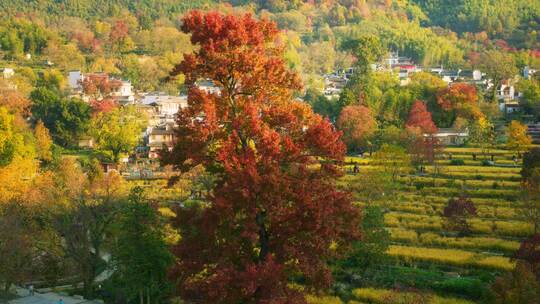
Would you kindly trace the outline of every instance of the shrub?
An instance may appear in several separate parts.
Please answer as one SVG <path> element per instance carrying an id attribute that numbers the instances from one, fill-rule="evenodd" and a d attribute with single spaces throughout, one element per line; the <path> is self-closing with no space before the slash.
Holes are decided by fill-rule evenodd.
<path id="1" fill-rule="evenodd" d="M 462 195 L 456 199 L 453 198 L 449 200 L 447 206 L 444 208 L 443 215 L 445 218 L 445 228 L 459 233 L 463 236 L 470 233 L 470 228 L 468 222 L 469 217 L 477 216 L 477 210 L 474 204 L 471 199 L 464 195 Z"/>
<path id="2" fill-rule="evenodd" d="M 465 161 L 462 159 L 453 159 L 450 161 L 450 165 L 455 166 L 463 166 L 465 165 Z"/>
<path id="3" fill-rule="evenodd" d="M 482 160 L 481 164 L 483 165 L 481 166 L 487 166 L 485 167 L 494 166 L 494 162 L 493 162 L 489 160 Z"/>

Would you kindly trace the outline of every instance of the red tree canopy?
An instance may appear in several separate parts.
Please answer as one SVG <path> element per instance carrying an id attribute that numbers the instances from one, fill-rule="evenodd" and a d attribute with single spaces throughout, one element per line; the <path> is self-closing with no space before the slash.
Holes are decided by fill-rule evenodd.
<path id="1" fill-rule="evenodd" d="M 431 134 L 436 132 L 437 128 L 434 122 L 433 122 L 431 113 L 428 111 L 426 106 L 424 102 L 417 100 L 412 105 L 406 125 L 408 127 L 416 128 L 420 128 L 423 133 L 427 133 Z"/>
<path id="2" fill-rule="evenodd" d="M 448 201 L 447 205 L 443 211 L 443 216 L 448 217 L 456 217 L 473 216 L 477 215 L 477 210 L 474 204 L 471 199 L 463 195 L 456 199 L 452 198 Z"/>
<path id="3" fill-rule="evenodd" d="M 349 194 L 337 190 L 335 183 L 339 174 L 335 164 L 343 160 L 345 149 L 339 135 L 328 121 L 313 113 L 306 104 L 293 101 L 293 92 L 300 88 L 298 75 L 288 70 L 283 57 L 283 48 L 275 45 L 277 30 L 275 24 L 265 20 L 257 21 L 249 15 L 237 16 L 225 16 L 215 12 L 205 14 L 195 10 L 184 17 L 182 31 L 191 34 L 191 41 L 200 48 L 192 54 L 186 54 L 172 74 L 181 73 L 185 75 L 187 85 L 191 87 L 188 94 L 188 107 L 178 113 L 177 144 L 169 155 L 164 156 L 164 162 L 185 170 L 195 165 L 203 165 L 218 179 L 203 203 L 177 209 L 176 225 L 183 240 L 172 249 L 179 260 L 170 273 L 178 284 L 177 289 L 183 299 L 199 303 L 306 303 L 303 294 L 288 284 L 291 276 L 302 276 L 306 289 L 327 287 L 331 277 L 325 262 L 327 258 L 344 250 L 351 241 L 358 238 L 358 210 L 352 205 Z M 214 94 L 197 89 L 195 82 L 203 79 L 213 81 L 221 91 Z"/>
<path id="4" fill-rule="evenodd" d="M 90 104 L 94 113 L 105 113 L 111 111 L 119 106 L 118 105 L 118 104 L 114 99 L 110 98 L 106 98 L 100 100 L 94 99 L 90 101 Z"/>
<path id="5" fill-rule="evenodd" d="M 448 111 L 453 111 L 458 116 L 471 120 L 477 119 L 483 116 L 483 115 L 478 106 L 478 94 L 475 86 L 467 83 L 457 83 L 442 89 L 437 94 L 437 101 L 443 110 Z"/>
<path id="6" fill-rule="evenodd" d="M 109 78 L 109 75 L 105 74 L 90 74 L 85 76 L 85 77 L 81 84 L 84 93 L 88 95 L 97 96 L 95 97 L 102 96 L 109 96 L 114 89 L 118 89 L 121 85 L 121 81 Z"/>
<path id="7" fill-rule="evenodd" d="M 520 247 L 516 253 L 513 258 L 525 261 L 530 264 L 538 280 L 540 281 L 540 234 L 536 234 L 522 242 Z"/>
<path id="8" fill-rule="evenodd" d="M 343 138 L 348 147 L 354 149 L 365 146 L 369 138 L 373 135 L 377 128 L 377 123 L 371 111 L 368 107 L 361 105 L 357 106 L 347 106 L 342 110 L 337 122 L 337 128 L 343 132 Z"/>
<path id="9" fill-rule="evenodd" d="M 117 102 L 116 102 L 112 96 L 113 91 L 121 86 L 121 81 L 114 79 L 110 79 L 108 74 L 88 74 L 84 79 L 81 84 L 84 93 L 91 97 L 90 103 L 94 112 L 97 113 L 110 111 L 118 106 Z"/>

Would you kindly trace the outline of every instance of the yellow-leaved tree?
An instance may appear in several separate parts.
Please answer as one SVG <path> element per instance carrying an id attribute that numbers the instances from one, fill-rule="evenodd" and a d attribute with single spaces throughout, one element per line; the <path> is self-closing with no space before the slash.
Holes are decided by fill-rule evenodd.
<path id="1" fill-rule="evenodd" d="M 529 145 L 531 145 L 532 141 L 531 137 L 527 134 L 528 126 L 518 121 L 514 120 L 509 124 L 507 131 L 507 135 L 508 139 L 506 145 L 508 149 L 515 151 L 519 156 L 523 152 L 527 150 Z"/>

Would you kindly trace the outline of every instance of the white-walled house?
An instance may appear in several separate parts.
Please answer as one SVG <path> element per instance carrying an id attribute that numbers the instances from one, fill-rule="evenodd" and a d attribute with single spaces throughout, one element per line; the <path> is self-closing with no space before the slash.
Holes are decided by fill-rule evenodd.
<path id="1" fill-rule="evenodd" d="M 97 78 L 104 78 L 111 82 L 115 83 L 110 94 L 110 96 L 122 104 L 131 103 L 135 101 L 135 98 L 131 82 L 130 81 L 117 79 L 111 77 L 105 73 L 88 73 L 86 74 L 78 70 L 74 71 L 70 71 L 68 74 L 68 84 L 70 88 L 73 95 L 78 95 L 82 100 L 88 101 L 90 98 L 83 93 L 83 89 L 82 84 L 86 78 L 92 77 Z"/>
<path id="2" fill-rule="evenodd" d="M 469 131 L 467 130 L 460 131 L 453 128 L 439 128 L 433 136 L 438 139 L 441 144 L 447 146 L 456 146 L 463 145 L 469 136 Z"/>
<path id="3" fill-rule="evenodd" d="M 525 79 L 529 79 L 533 76 L 538 72 L 538 70 L 530 68 L 529 66 L 525 66 L 523 70 L 523 76 Z"/>
<path id="4" fill-rule="evenodd" d="M 84 79 L 81 71 L 70 71 L 68 74 L 68 84 L 71 90 L 75 92 L 78 92 L 82 90 L 82 86 L 81 84 Z"/>
<path id="5" fill-rule="evenodd" d="M 148 128 L 145 135 L 145 142 L 148 149 L 148 157 L 152 159 L 159 157 L 159 152 L 164 149 L 171 151 L 174 145 L 174 123 L 166 123 L 159 126 L 151 127 Z"/>
<path id="6" fill-rule="evenodd" d="M 132 85 L 130 81 L 122 80 L 118 80 L 120 81 L 120 85 L 114 88 L 112 94 L 111 92 L 111 96 L 115 97 L 119 100 L 118 101 L 125 104 L 125 103 L 129 103 L 134 101 L 135 99 L 134 94 L 132 89 Z"/>
<path id="7" fill-rule="evenodd" d="M 0 72 L 2 76 L 4 79 L 8 79 L 14 76 L 15 74 L 15 73 L 14 69 L 10 68 L 0 68 Z"/>
<path id="8" fill-rule="evenodd" d="M 188 105 L 187 100 L 187 96 L 184 95 L 180 96 L 174 96 L 163 93 L 149 93 L 143 96 L 139 104 L 143 107 L 152 107 L 155 113 L 150 119 L 151 125 L 156 125 L 168 123 L 175 123 L 176 115 L 180 109 L 186 108 Z"/>
<path id="9" fill-rule="evenodd" d="M 504 82 L 497 90 L 497 95 L 500 100 L 513 100 L 517 98 L 518 96 L 514 86 L 510 84 L 505 84 Z"/>

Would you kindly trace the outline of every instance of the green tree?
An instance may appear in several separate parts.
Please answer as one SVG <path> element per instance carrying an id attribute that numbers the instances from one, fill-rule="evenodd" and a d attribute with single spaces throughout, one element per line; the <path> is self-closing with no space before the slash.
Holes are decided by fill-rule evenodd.
<path id="1" fill-rule="evenodd" d="M 32 107 L 32 114 L 35 119 L 42 121 L 46 128 L 50 131 L 53 138 L 56 142 L 63 146 L 75 146 L 80 136 L 87 132 L 91 116 L 91 107 L 86 103 L 77 99 L 64 99 L 55 91 L 42 87 L 36 89 L 31 93 Z"/>
<path id="2" fill-rule="evenodd" d="M 480 67 L 488 76 L 492 81 L 493 85 L 491 94 L 491 98 L 493 102 L 497 102 L 497 90 L 501 85 L 504 80 L 512 78 L 516 75 L 517 71 L 513 57 L 506 53 L 501 51 L 494 50 L 490 50 L 485 52 L 481 55 L 480 62 Z"/>
<path id="3" fill-rule="evenodd" d="M 373 158 L 375 165 L 380 166 L 382 170 L 385 174 L 389 176 L 392 182 L 396 182 L 400 175 L 408 174 L 411 170 L 411 161 L 410 157 L 406 152 L 406 150 L 402 147 L 394 145 L 383 144 L 379 151 L 376 152 Z"/>
<path id="4" fill-rule="evenodd" d="M 523 80 L 519 82 L 517 88 L 524 94 L 520 100 L 520 104 L 525 112 L 526 113 L 532 115 L 536 118 L 540 117 L 540 81 L 535 79 L 529 80 Z"/>
<path id="5" fill-rule="evenodd" d="M 92 119 L 91 126 L 91 132 L 100 150 L 111 153 L 111 160 L 117 164 L 120 160 L 121 153 L 131 152 L 139 142 L 142 136 L 142 133 L 146 125 L 146 119 L 134 107 L 128 106 L 115 109 L 109 112 L 103 113 L 99 113 L 96 117 Z"/>
<path id="6" fill-rule="evenodd" d="M 340 97 L 340 100 L 343 105 L 351 105 L 357 101 L 364 102 L 367 97 L 366 87 L 365 83 L 370 79 L 372 72 L 371 64 L 375 62 L 383 55 L 385 51 L 378 37 L 373 35 L 364 35 L 356 39 L 349 39 L 343 42 L 341 46 L 342 49 L 351 53 L 357 60 L 354 67 L 355 69 L 352 78 L 348 83 L 344 91 Z"/>
<path id="7" fill-rule="evenodd" d="M 80 167 L 74 161 L 67 159 L 62 161 L 55 173 L 55 185 L 53 190 L 57 197 L 65 200 L 65 204 L 59 208 L 55 208 L 52 222 L 54 228 L 62 238 L 62 245 L 65 256 L 75 265 L 82 282 L 85 296 L 91 298 L 94 294 L 94 281 L 99 274 L 106 269 L 107 264 L 104 250 L 112 235 L 111 231 L 118 214 L 121 203 L 125 198 L 124 186 L 122 177 L 115 171 L 106 174 L 101 171 L 97 174 L 93 174 L 89 176 L 84 175 Z"/>
<path id="8" fill-rule="evenodd" d="M 363 217 L 360 230 L 364 233 L 362 241 L 353 243 L 352 248 L 345 259 L 338 261 L 334 270 L 336 273 L 336 279 L 342 281 L 347 281 L 357 285 L 359 280 L 366 280 L 366 272 L 383 263 L 387 259 L 386 252 L 390 243 L 390 233 L 385 229 L 384 222 L 384 213 L 381 207 L 371 205 L 363 208 Z"/>
<path id="9" fill-rule="evenodd" d="M 308 89 L 303 99 L 310 104 L 314 112 L 328 118 L 331 122 L 335 122 L 337 119 L 341 110 L 340 104 L 336 98 L 329 99 L 321 93 L 317 92 L 318 91 L 312 89 Z"/>
<path id="10" fill-rule="evenodd" d="M 23 137 L 20 133 L 15 130 L 14 122 L 15 116 L 9 113 L 5 107 L 0 107 L 0 166 L 6 165 L 10 163 L 14 158 L 16 156 L 19 149 L 24 143 Z"/>
<path id="11" fill-rule="evenodd" d="M 495 145 L 496 136 L 493 124 L 483 117 L 474 122 L 470 126 L 470 134 L 469 141 L 477 145 L 481 148 L 484 159 L 487 155 Z"/>
<path id="12" fill-rule="evenodd" d="M 143 303 L 146 296 L 146 304 L 162 302 L 163 298 L 170 290 L 170 286 L 166 276 L 167 270 L 173 260 L 172 256 L 165 241 L 164 224 L 155 206 L 151 205 L 145 197 L 142 188 L 137 187 L 132 190 L 127 203 L 119 212 L 119 218 L 117 224 L 118 233 L 112 257 L 115 272 L 112 279 L 115 285 L 120 287 L 124 294 L 130 301 L 139 298 L 139 303 Z"/>

